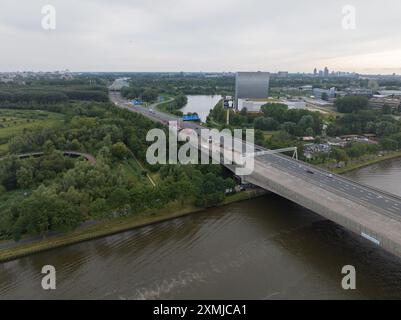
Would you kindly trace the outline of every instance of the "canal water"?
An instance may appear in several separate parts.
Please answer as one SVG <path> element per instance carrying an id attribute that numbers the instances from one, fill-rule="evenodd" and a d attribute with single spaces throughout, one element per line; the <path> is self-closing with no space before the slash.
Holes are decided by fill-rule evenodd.
<path id="1" fill-rule="evenodd" d="M 221 98 L 220 95 L 188 95 L 187 97 L 188 101 L 185 107 L 180 110 L 185 114 L 190 112 L 191 113 L 196 112 L 200 118 L 202 122 L 205 122 L 207 117 L 209 114 L 210 110 L 214 108 L 214 106 L 218 103 Z"/>
<path id="2" fill-rule="evenodd" d="M 312 299 L 324 299 L 401 298 L 401 260 L 331 222 L 293 203 L 274 195 L 267 195 L 260 198 L 209 210 L 189 216 L 92 241 L 33 255 L 0 265 L 0 299 L 20 298 L 103 299 Z M 351 178 L 385 189 L 401 196 L 401 159 L 375 165 L 349 174 Z M 55 265 L 57 272 L 57 288 L 54 292 L 41 290 L 41 267 L 48 264 Z M 356 291 L 346 291 L 341 288 L 341 270 L 344 265 L 353 265 L 356 269 Z"/>

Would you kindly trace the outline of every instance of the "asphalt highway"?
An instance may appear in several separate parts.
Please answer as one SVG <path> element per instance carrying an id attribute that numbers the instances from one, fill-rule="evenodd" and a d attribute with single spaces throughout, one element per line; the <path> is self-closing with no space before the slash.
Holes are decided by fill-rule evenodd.
<path id="1" fill-rule="evenodd" d="M 396 196 L 350 180 L 342 176 L 331 173 L 322 169 L 291 158 L 281 154 L 266 154 L 255 157 L 255 162 L 258 161 L 284 171 L 287 174 L 292 175 L 296 178 L 305 180 L 326 190 L 339 194 L 343 197 L 368 207 L 375 209 L 379 212 L 401 220 L 401 198 Z M 190 122 L 184 122 L 174 116 L 156 110 L 154 104 L 148 108 L 141 106 L 133 106 L 130 102 L 123 98 L 118 93 L 110 92 L 110 99 L 118 106 L 136 112 L 138 112 L 151 119 L 165 124 L 169 121 L 178 121 L 179 128 L 190 128 L 200 133 L 200 130 L 205 128 L 196 123 Z M 254 145 L 255 149 L 260 150 L 266 150 L 265 148 Z"/>

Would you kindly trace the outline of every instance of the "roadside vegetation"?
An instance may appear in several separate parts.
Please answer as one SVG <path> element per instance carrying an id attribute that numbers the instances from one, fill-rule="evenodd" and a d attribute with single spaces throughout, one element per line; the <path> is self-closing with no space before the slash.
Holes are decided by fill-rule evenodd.
<path id="1" fill-rule="evenodd" d="M 278 103 L 270 103 L 263 106 L 260 113 L 248 112 L 245 108 L 239 112 L 230 111 L 230 125 L 226 126 L 226 111 L 219 102 L 209 115 L 206 122 L 208 126 L 221 129 L 226 128 L 256 128 L 255 139 L 257 144 L 272 149 L 276 149 L 292 146 L 297 146 L 301 160 L 328 167 L 330 169 L 364 163 L 395 153 L 401 148 L 401 136 L 400 121 L 392 113 L 392 109 L 385 106 L 382 110 L 369 109 L 367 98 L 355 96 L 347 96 L 336 99 L 334 107 L 335 112 L 322 113 L 303 109 L 290 109 L 285 105 Z M 223 94 L 233 95 L 234 89 L 234 77 L 224 76 L 213 78 L 179 75 L 159 76 L 143 75 L 133 76 L 130 81 L 130 87 L 123 90 L 123 95 L 129 98 L 143 98 L 150 103 L 156 101 L 158 95 L 166 95 L 174 100 L 159 104 L 158 108 L 162 111 L 170 113 L 178 116 L 182 116 L 181 108 L 186 104 L 185 94 Z M 306 85 L 311 85 L 316 88 L 325 88 L 336 87 L 339 91 L 351 87 L 369 88 L 371 81 L 364 79 L 346 78 L 330 78 L 330 79 L 296 76 L 285 78 L 271 77 L 270 82 L 271 95 L 282 97 L 293 95 L 297 96 L 308 95 L 297 88 Z M 316 152 L 311 159 L 304 156 L 304 146 L 311 143 L 321 144 L 326 143 L 328 139 L 348 135 L 366 135 L 374 135 L 376 143 L 368 143 L 357 141 L 350 141 L 344 146 L 332 146 L 330 152 Z M 377 84 L 391 88 L 398 88 L 399 83 L 381 81 Z M 313 137 L 312 141 L 303 141 L 303 137 Z"/>
<path id="2" fill-rule="evenodd" d="M 122 89 L 123 96 L 130 98 L 141 98 L 145 101 L 149 102 L 156 99 L 159 95 L 167 95 L 177 96 L 181 94 L 186 95 L 207 95 L 222 94 L 233 95 L 234 92 L 235 80 L 234 76 L 220 76 L 209 78 L 202 75 L 197 76 L 193 75 L 178 74 L 170 75 L 162 74 L 158 75 L 146 74 L 148 75 L 139 74 L 130 76 L 130 87 Z"/>
<path id="3" fill-rule="evenodd" d="M 47 236 L 62 233 L 60 245 L 83 240 L 204 208 L 223 204 L 234 199 L 242 199 L 242 193 L 227 197 L 227 190 L 233 190 L 236 184 L 220 165 L 148 165 L 145 158 L 148 145 L 145 138 L 148 130 L 155 127 L 166 130 L 162 124 L 152 122 L 139 114 L 120 109 L 108 101 L 106 85 L 111 80 L 107 74 L 98 78 L 83 77 L 72 81 L 30 80 L 25 86 L 0 85 L 0 240 L 18 239 L 31 236 Z M 226 113 L 219 102 L 207 117 L 207 126 L 220 128 L 256 128 L 256 143 L 271 149 L 277 149 L 289 146 L 298 146 L 301 159 L 339 171 L 337 164 L 343 163 L 355 168 L 364 163 L 371 163 L 397 155 L 401 146 L 401 123 L 386 107 L 381 110 L 369 110 L 365 98 L 347 97 L 336 101 L 337 114 L 326 114 L 300 109 L 291 109 L 279 103 L 271 103 L 263 106 L 260 113 L 252 113 L 244 109 L 237 113 L 231 111 L 229 127 L 225 125 Z M 161 110 L 180 116 L 180 110 L 186 103 L 186 94 L 234 94 L 234 78 L 225 76 L 212 78 L 199 77 L 134 75 L 131 79 L 129 87 L 122 90 L 122 94 L 129 99 L 137 98 L 149 103 L 157 103 Z M 374 134 L 378 143 L 349 142 L 343 147 L 333 146 L 329 153 L 318 153 L 311 159 L 306 159 L 302 153 L 306 144 L 303 137 L 313 137 L 313 143 L 320 144 L 329 138 L 352 134 Z M 75 151 L 90 154 L 97 160 L 94 164 L 82 159 L 63 156 L 63 151 Z M 18 154 L 43 151 L 39 158 L 18 159 Z M 86 223 L 97 225 L 82 232 L 76 229 Z M 273 79 L 271 88 L 278 89 L 284 80 Z M 49 239 L 42 243 L 46 249 L 58 245 Z M 13 255 L 11 248 L 6 257 Z M 29 252 L 36 247 L 29 246 Z"/>
<path id="4" fill-rule="evenodd" d="M 183 116 L 183 112 L 179 110 L 182 109 L 187 103 L 187 96 L 183 94 L 178 94 L 178 95 L 174 97 L 172 101 L 168 101 L 159 105 L 158 104 L 158 109 L 164 112 L 172 114 L 178 116 Z"/>
<path id="5" fill-rule="evenodd" d="M 207 119 L 207 124 L 212 127 L 227 128 L 255 128 L 255 143 L 270 149 L 277 149 L 297 145 L 300 159 L 314 164 L 327 166 L 329 168 L 336 168 L 350 165 L 354 166 L 361 163 L 376 160 L 386 155 L 394 154 L 401 149 L 401 121 L 387 113 L 386 109 L 380 110 L 368 109 L 367 100 L 361 97 L 345 97 L 336 100 L 338 115 L 327 115 L 302 109 L 290 109 L 285 105 L 277 103 L 269 103 L 263 106 L 260 113 L 249 113 L 245 108 L 238 112 L 230 111 L 230 126 L 225 125 L 226 111 L 219 102 L 210 113 Z M 304 147 L 311 143 L 321 144 L 329 139 L 349 135 L 367 135 L 374 135 L 376 141 L 368 143 L 349 140 L 343 147 L 333 145 L 328 152 L 317 152 L 312 159 L 306 159 L 303 154 Z M 313 137 L 312 141 L 304 142 L 302 137 Z"/>
<path id="6" fill-rule="evenodd" d="M 0 111 L 12 113 L 14 118 L 18 114 L 29 112 L 33 115 L 41 112 L 62 121 L 62 125 L 54 126 L 38 122 L 36 127 L 27 127 L 7 138 L 7 153 L 0 163 L 0 239 L 18 239 L 28 235 L 38 235 L 45 237 L 56 232 L 72 231 L 86 221 L 100 221 L 132 216 L 150 210 L 163 208 L 172 203 L 203 208 L 220 204 L 225 201 L 227 189 L 233 189 L 235 184 L 232 179 L 226 177 L 221 166 L 212 165 L 192 166 L 148 165 L 145 158 L 148 145 L 146 135 L 149 129 L 156 127 L 166 130 L 162 125 L 152 122 L 139 114 L 120 109 L 108 102 L 98 101 L 86 101 L 86 96 L 77 93 L 74 98 L 60 101 L 46 100 L 38 100 L 36 95 L 25 97 L 23 102 L 7 99 L 0 103 Z M 72 159 L 62 155 L 65 150 L 92 154 L 96 159 L 96 163 L 92 164 L 82 159 Z M 38 151 L 44 152 L 43 157 L 20 159 L 14 155 Z M 156 186 L 149 182 L 148 176 L 158 177 Z M 62 89 L 60 93 L 71 91 L 68 87 Z"/>
<path id="7" fill-rule="evenodd" d="M 49 128 L 59 126 L 63 124 L 64 116 L 63 114 L 48 112 L 44 111 L 24 110 L 0 109 L 0 156 L 5 155 L 8 151 L 8 141 L 17 135 L 22 133 L 27 130 L 33 130 L 36 128 Z"/>
<path id="8" fill-rule="evenodd" d="M 179 117 L 184 116 L 181 110 L 187 103 L 187 95 L 200 94 L 212 95 L 215 94 L 233 94 L 234 88 L 234 77 L 221 76 L 219 77 L 207 78 L 203 76 L 195 76 L 175 75 L 169 76 L 163 75 L 159 76 L 143 75 L 136 75 L 131 77 L 129 87 L 125 87 L 121 91 L 122 96 L 128 99 L 138 99 L 148 103 L 156 103 L 161 97 L 166 101 L 160 100 L 157 108 L 161 111 L 175 115 Z"/>

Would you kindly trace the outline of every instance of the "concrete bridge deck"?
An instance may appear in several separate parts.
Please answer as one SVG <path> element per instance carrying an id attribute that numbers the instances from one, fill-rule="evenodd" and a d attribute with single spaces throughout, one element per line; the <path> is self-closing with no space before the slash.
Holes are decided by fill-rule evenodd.
<path id="1" fill-rule="evenodd" d="M 346 178 L 282 155 L 274 154 L 269 154 L 255 157 L 255 168 L 252 174 L 242 177 L 247 181 L 292 201 L 350 230 L 401 258 L 401 198 L 369 186 L 358 183 Z M 169 121 L 179 121 L 176 117 L 160 112 L 137 106 L 133 107 L 117 93 L 111 93 L 110 98 L 117 106 L 134 112 L 138 112 L 153 120 L 165 123 Z M 190 128 L 198 131 L 204 128 L 195 123 L 180 122 L 181 128 Z M 226 165 L 233 172 L 236 166 Z M 254 146 L 261 151 L 265 148 Z"/>

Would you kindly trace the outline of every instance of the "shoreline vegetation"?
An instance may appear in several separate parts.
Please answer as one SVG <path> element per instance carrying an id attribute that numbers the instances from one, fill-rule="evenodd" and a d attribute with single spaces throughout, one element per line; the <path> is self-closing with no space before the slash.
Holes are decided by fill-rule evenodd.
<path id="1" fill-rule="evenodd" d="M 371 159 L 352 164 L 347 165 L 341 168 L 337 168 L 330 170 L 333 172 L 337 174 L 341 174 L 345 173 L 364 168 L 377 163 L 381 162 L 398 158 L 401 158 L 401 151 L 396 151 L 384 155 L 382 156 L 377 156 L 373 159 Z"/>
<path id="2" fill-rule="evenodd" d="M 0 263 L 13 260 L 33 254 L 95 239 L 174 219 L 198 212 L 204 212 L 211 207 L 204 205 L 184 204 L 178 200 L 174 200 L 161 209 L 149 209 L 135 215 L 107 220 L 101 220 L 93 217 L 88 223 L 82 225 L 75 230 L 65 233 L 57 233 L 42 239 L 25 237 L 20 243 L 9 240 L 0 241 Z M 81 126 L 78 120 L 83 121 L 88 127 L 96 127 L 88 120 L 95 115 L 104 122 L 112 120 L 119 123 L 123 120 L 111 118 L 111 108 L 105 108 L 101 103 L 107 103 L 108 99 L 106 87 L 100 84 L 97 88 L 75 87 L 76 86 L 63 87 L 60 94 L 53 86 L 41 87 L 43 92 L 32 96 L 32 105 L 27 105 L 21 102 L 24 97 L 18 91 L 3 97 L 8 109 L 17 110 L 38 108 L 42 102 L 54 106 L 46 112 L 62 113 L 65 120 L 75 132 Z M 281 105 L 276 105 L 264 111 L 263 117 L 255 118 L 246 112 L 240 113 L 231 119 L 236 126 L 251 126 L 258 127 L 261 133 L 269 131 L 276 132 L 281 130 L 283 134 L 269 140 L 268 148 L 277 148 L 284 143 L 293 144 L 295 138 L 306 135 L 313 136 L 321 133 L 322 116 L 309 111 L 289 111 Z M 186 103 L 186 94 L 191 94 L 184 84 L 178 81 L 174 90 L 162 81 L 165 86 L 163 90 L 155 90 L 156 85 L 152 79 L 142 79 L 137 86 L 134 80 L 123 96 L 129 99 L 138 97 L 144 101 L 148 107 L 172 114 L 176 116 L 181 116 L 180 110 Z M 385 155 L 354 162 L 350 162 L 341 168 L 332 168 L 331 171 L 341 174 L 383 161 L 401 157 L 401 151 L 394 151 Z M 255 189 L 240 192 L 226 197 L 224 201 L 213 207 L 218 207 L 237 202 L 252 199 L 268 193 L 266 190 Z M 355 119 L 346 114 L 338 119 L 335 126 L 330 127 L 333 136 L 339 135 L 341 130 L 350 130 L 349 125 Z M 216 107 L 207 124 L 212 127 L 224 126 L 225 112 Z M 6 113 L 3 126 L 16 127 L 22 119 L 10 119 Z M 69 117 L 78 115 L 83 106 L 90 109 L 83 119 L 68 118 L 63 113 L 69 114 Z M 140 129 L 134 132 L 139 134 L 148 127 L 147 122 L 137 117 L 133 120 L 141 121 Z M 385 128 L 396 129 L 387 118 L 383 118 L 383 123 Z M 156 170 L 155 177 L 151 174 L 146 176 L 153 185 L 158 182 Z M 363 121 L 379 114 L 361 114 Z M 233 83 L 224 85 L 224 91 L 231 92 Z M 134 135 L 138 139 L 126 140 L 135 146 L 134 142 L 140 141 L 138 137 Z M 161 93 L 164 100 L 153 103 Z M 282 126 L 276 117 L 283 116 L 284 122 Z M 93 142 L 85 140 L 88 148 L 93 147 Z M 88 105 L 88 101 L 95 102 L 100 105 Z M 120 116 L 124 117 L 129 115 L 121 112 Z M 134 157 L 140 166 L 140 158 Z M 258 141 L 266 142 L 264 136 Z M 384 129 L 375 125 L 376 130 Z M 75 108 L 65 108 L 71 105 Z M 351 110 L 342 110 L 346 113 Z"/>
<path id="3" fill-rule="evenodd" d="M 37 253 L 84 242 L 112 235 L 150 225 L 160 223 L 199 212 L 203 212 L 210 208 L 201 208 L 190 205 L 182 205 L 176 202 L 168 204 L 165 208 L 159 209 L 151 209 L 130 217 L 116 218 L 111 220 L 103 221 L 84 227 L 78 228 L 77 230 L 64 234 L 56 235 L 36 241 L 25 243 L 0 250 L 0 263 L 17 259 Z M 224 206 L 233 203 L 248 200 L 264 195 L 268 192 L 260 189 L 254 189 L 241 192 L 228 196 L 218 207 Z M 12 241 L 1 241 L 0 246 L 8 243 L 12 243 Z"/>
<path id="4" fill-rule="evenodd" d="M 27 239 L 21 244 L 15 243 L 10 240 L 0 241 L 0 247 L 6 247 L 0 250 L 0 263 L 9 261 L 33 254 L 87 241 L 116 234 L 123 232 L 150 225 L 160 223 L 199 212 L 203 212 L 209 208 L 196 207 L 193 205 L 183 205 L 177 202 L 174 202 L 161 209 L 150 209 L 130 217 L 116 218 L 111 220 L 97 221 L 89 225 L 82 226 L 74 231 L 63 234 L 59 234 L 38 240 L 31 240 Z M 327 169 L 338 174 L 342 174 L 388 160 L 401 157 L 401 151 L 396 151 L 381 156 L 355 163 L 351 163 L 341 168 L 335 168 Z M 259 189 L 244 191 L 228 196 L 223 203 L 216 206 L 218 207 L 233 203 L 252 199 L 261 196 L 269 192 Z M 164 107 L 169 105 L 175 99 L 168 96 L 165 101 L 155 103 L 150 106 L 161 111 L 170 113 Z"/>
<path id="5" fill-rule="evenodd" d="M 114 219 L 95 223 L 65 234 L 56 235 L 43 239 L 10 247 L 5 249 L 0 249 L 0 263 L 17 259 L 37 253 L 84 242 L 104 237 L 171 220 L 199 212 L 203 212 L 209 209 L 196 207 L 192 205 L 181 205 L 177 202 L 168 204 L 165 208 L 148 210 L 134 216 Z M 401 158 L 401 151 L 389 154 L 367 161 L 347 166 L 332 171 L 338 174 L 342 174 L 375 164 L 384 161 Z M 269 192 L 259 189 L 244 191 L 228 196 L 223 203 L 216 207 L 220 207 L 237 202 L 253 199 L 267 194 Z M 10 243 L 12 241 L 2 241 L 0 244 Z"/>

